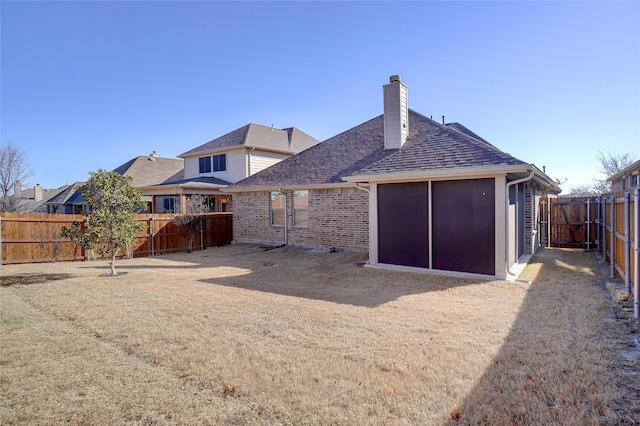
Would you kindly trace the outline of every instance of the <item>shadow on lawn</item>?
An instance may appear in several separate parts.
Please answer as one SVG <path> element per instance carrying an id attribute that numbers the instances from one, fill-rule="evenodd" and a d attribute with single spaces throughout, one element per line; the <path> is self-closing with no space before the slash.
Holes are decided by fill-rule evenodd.
<path id="1" fill-rule="evenodd" d="M 203 279 L 204 283 L 287 296 L 366 307 L 376 307 L 408 295 L 437 291 L 442 291 L 458 286 L 478 284 L 477 280 L 394 272 L 358 267 L 366 258 L 366 254 L 358 253 L 312 253 L 305 249 L 286 247 L 262 252 L 249 252 L 250 256 L 234 256 L 232 264 L 227 263 L 223 266 L 231 266 L 251 270 L 249 274 L 220 278 Z"/>
<path id="2" fill-rule="evenodd" d="M 615 355 L 629 342 L 629 336 L 615 314 L 617 308 L 604 287 L 599 265 L 593 254 L 578 250 L 554 249 L 540 249 L 528 266 L 533 281 L 515 322 L 500 351 L 476 386 L 457 409 L 451 412 L 448 424 L 495 424 L 514 425 L 537 424 L 640 424 L 640 390 L 619 385 L 628 379 L 624 372 L 625 362 Z M 628 374 L 637 371 L 640 361 L 626 365 Z"/>

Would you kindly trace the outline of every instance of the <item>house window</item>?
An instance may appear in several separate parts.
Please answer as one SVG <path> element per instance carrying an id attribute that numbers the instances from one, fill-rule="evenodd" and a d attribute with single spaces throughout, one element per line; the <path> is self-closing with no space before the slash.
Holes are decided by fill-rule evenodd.
<path id="1" fill-rule="evenodd" d="M 214 155 L 213 158 L 213 171 L 215 172 L 226 171 L 226 154 L 221 154 L 219 155 Z"/>
<path id="2" fill-rule="evenodd" d="M 270 192 L 270 213 L 271 225 L 278 226 L 285 226 L 285 209 L 286 195 L 281 192 Z"/>
<path id="3" fill-rule="evenodd" d="M 165 197 L 163 203 L 164 203 L 163 208 L 163 213 L 175 213 L 175 198 L 173 197 Z"/>
<path id="4" fill-rule="evenodd" d="M 200 157 L 199 160 L 199 173 L 209 173 L 212 171 L 211 166 L 211 157 L 207 156 L 208 157 Z"/>
<path id="5" fill-rule="evenodd" d="M 305 227 L 309 225 L 309 190 L 304 190 L 300 191 L 293 191 L 293 214 L 294 226 L 298 226 Z"/>

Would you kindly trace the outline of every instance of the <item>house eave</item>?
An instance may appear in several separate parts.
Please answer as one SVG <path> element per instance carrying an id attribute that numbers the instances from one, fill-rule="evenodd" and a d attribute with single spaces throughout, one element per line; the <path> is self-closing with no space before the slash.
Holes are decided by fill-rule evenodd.
<path id="1" fill-rule="evenodd" d="M 636 169 L 640 169 L 640 159 L 622 170 L 611 176 L 607 179 L 610 182 L 616 181 L 628 175 L 632 175 L 633 173 Z"/>
<path id="2" fill-rule="evenodd" d="M 463 167 L 432 170 L 399 172 L 380 174 L 346 176 L 341 179 L 353 183 L 361 183 L 374 182 L 378 183 L 387 182 L 401 182 L 431 180 L 445 180 L 455 178 L 479 178 L 518 173 L 528 173 L 534 166 L 530 164 L 520 164 L 522 165 Z"/>
<path id="3" fill-rule="evenodd" d="M 189 154 L 182 154 L 177 156 L 184 159 L 209 155 L 213 155 L 225 153 L 232 151 L 243 150 L 251 151 L 253 152 L 257 151 L 280 154 L 287 155 L 293 155 L 295 152 L 288 150 L 282 150 L 262 147 L 258 146 L 250 145 L 239 145 L 235 146 L 228 147 L 211 150 L 205 150 Z"/>
<path id="4" fill-rule="evenodd" d="M 257 192 L 288 191 L 318 189 L 352 188 L 354 187 L 354 183 L 345 182 L 340 183 L 310 184 L 288 185 L 285 184 L 281 185 L 266 185 L 235 188 L 231 187 L 223 188 L 221 192 L 228 193 L 251 192 Z"/>

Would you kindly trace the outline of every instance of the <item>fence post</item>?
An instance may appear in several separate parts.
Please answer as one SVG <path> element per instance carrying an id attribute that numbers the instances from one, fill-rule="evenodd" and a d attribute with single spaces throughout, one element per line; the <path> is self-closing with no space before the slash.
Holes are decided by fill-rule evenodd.
<path id="1" fill-rule="evenodd" d="M 626 192 L 624 196 L 625 214 L 625 275 L 625 285 L 628 292 L 631 292 L 630 273 L 630 246 L 631 242 L 630 227 L 630 193 Z"/>
<path id="2" fill-rule="evenodd" d="M 541 221 L 540 238 L 542 247 L 546 248 L 548 244 L 547 231 L 548 216 L 547 205 L 547 196 L 540 201 L 541 207 Z"/>
<path id="3" fill-rule="evenodd" d="M 0 267 L 2 264 L 2 218 L 0 215 Z"/>
<path id="4" fill-rule="evenodd" d="M 634 191 L 634 229 L 635 233 L 634 238 L 634 282 L 634 315 L 635 319 L 640 319 L 640 187 L 636 187 Z"/>
<path id="5" fill-rule="evenodd" d="M 587 251 L 590 251 L 590 227 L 591 223 L 590 212 L 590 201 L 591 201 L 588 197 L 586 201 L 587 213 L 587 217 L 586 225 L 587 227 L 586 232 L 586 236 L 587 242 L 586 240 L 587 247 Z"/>
<path id="6" fill-rule="evenodd" d="M 602 248 L 602 252 L 604 260 L 606 261 L 606 222 L 607 224 L 606 215 L 606 198 L 602 196 L 601 203 L 602 203 L 601 207 L 602 213 L 601 228 Z"/>
<path id="7" fill-rule="evenodd" d="M 201 251 L 204 250 L 204 241 L 203 222 L 203 218 L 204 217 L 200 216 L 200 239 L 201 237 L 200 247 Z"/>
<path id="8" fill-rule="evenodd" d="M 151 257 L 154 257 L 155 231 L 154 217 L 152 216 L 150 220 L 151 236 Z"/>
<path id="9" fill-rule="evenodd" d="M 600 246 L 600 232 L 601 210 L 601 198 L 599 195 L 596 200 L 597 206 L 596 233 L 596 250 L 599 250 Z"/>
<path id="10" fill-rule="evenodd" d="M 615 232 L 615 195 L 612 195 L 611 200 L 611 212 L 610 216 L 611 224 L 611 236 L 610 240 L 611 244 L 610 251 L 610 275 L 613 279 L 615 276 L 615 237 L 616 239 Z"/>

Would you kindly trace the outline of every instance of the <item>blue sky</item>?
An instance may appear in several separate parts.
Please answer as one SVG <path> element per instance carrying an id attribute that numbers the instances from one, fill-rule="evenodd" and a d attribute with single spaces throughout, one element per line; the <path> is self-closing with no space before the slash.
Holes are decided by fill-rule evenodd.
<path id="1" fill-rule="evenodd" d="M 50 188 L 87 179 L 89 172 L 101 168 L 110 170 L 135 157 L 155 151 L 170 158 L 251 122 L 281 128 L 295 126 L 322 141 L 382 113 L 382 87 L 392 74 L 400 74 L 409 88 L 409 107 L 434 119 L 460 122 L 502 150 L 546 170 L 551 177 L 567 181 L 564 190 L 599 179 L 596 157 L 598 150 L 640 155 L 640 2 L 203 2 L 1 2 L 1 25 L 1 139 L 22 147 L 36 172 L 29 181 Z"/>

